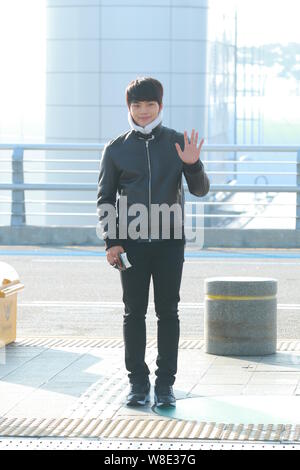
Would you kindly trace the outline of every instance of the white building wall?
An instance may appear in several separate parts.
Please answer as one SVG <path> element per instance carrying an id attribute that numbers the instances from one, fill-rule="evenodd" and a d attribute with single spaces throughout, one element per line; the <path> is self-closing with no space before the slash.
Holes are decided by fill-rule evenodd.
<path id="1" fill-rule="evenodd" d="M 210 0 L 47 0 L 47 85 L 46 138 L 47 142 L 106 142 L 129 129 L 125 96 L 125 89 L 129 82 L 138 76 L 152 76 L 161 81 L 164 87 L 164 125 L 182 131 L 197 128 L 207 142 L 220 136 L 230 139 L 227 132 L 231 125 L 231 104 L 226 105 L 226 87 L 222 89 L 222 106 L 211 101 L 211 74 L 215 73 L 207 62 L 206 51 L 211 51 L 214 43 L 222 42 L 223 31 L 207 32 Z M 73 216 L 69 217 L 48 217 L 47 224 L 95 224 L 96 217 Z M 66 175 L 49 174 L 46 180 L 69 182 L 96 182 L 97 175 Z M 76 194 L 52 192 L 48 197 L 52 199 L 72 199 L 91 200 L 96 197 L 92 192 Z M 47 208 L 54 211 L 70 209 L 60 204 L 52 204 Z M 100 159 L 98 154 L 76 152 L 76 157 L 89 158 L 93 156 Z M 75 164 L 78 169 L 98 169 L 94 166 Z M 77 213 L 88 209 L 79 205 L 73 211 Z M 226 80 L 224 71 L 218 70 L 220 80 Z M 95 211 L 95 206 L 89 206 L 89 212 Z M 218 23 L 218 27 L 223 27 L 223 23 Z M 66 159 L 65 152 L 60 155 Z M 49 152 L 49 158 L 55 155 Z M 220 109 L 222 114 L 220 123 Z"/>
<path id="2" fill-rule="evenodd" d="M 236 0 L 209 0 L 209 8 L 207 34 L 207 73 L 206 90 L 207 101 L 205 121 L 205 132 L 208 144 L 234 144 L 236 139 L 235 135 L 236 113 L 236 72 L 235 68 L 236 58 Z M 234 161 L 234 153 L 228 153 L 212 152 L 206 157 L 210 160 L 223 160 L 225 163 L 207 165 L 209 169 L 219 171 L 229 171 L 234 170 L 234 163 L 227 164 L 230 160 Z M 228 175 L 213 175 L 213 184 L 223 184 L 235 178 L 235 174 L 231 173 Z"/>

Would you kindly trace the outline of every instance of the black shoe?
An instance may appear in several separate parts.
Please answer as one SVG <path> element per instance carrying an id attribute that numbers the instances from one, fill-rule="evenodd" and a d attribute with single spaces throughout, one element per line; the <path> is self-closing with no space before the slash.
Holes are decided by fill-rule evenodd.
<path id="1" fill-rule="evenodd" d="M 141 406 L 146 405 L 146 403 L 150 401 L 150 382 L 149 382 L 145 384 L 141 384 L 137 383 L 130 384 L 130 391 L 127 397 L 127 403 L 126 401 L 127 406 Z"/>
<path id="2" fill-rule="evenodd" d="M 166 407 L 170 406 L 175 407 L 176 405 L 176 398 L 175 398 L 172 386 L 164 385 L 157 385 L 159 386 L 155 386 L 154 393 L 154 398 L 155 406 L 160 407 Z"/>

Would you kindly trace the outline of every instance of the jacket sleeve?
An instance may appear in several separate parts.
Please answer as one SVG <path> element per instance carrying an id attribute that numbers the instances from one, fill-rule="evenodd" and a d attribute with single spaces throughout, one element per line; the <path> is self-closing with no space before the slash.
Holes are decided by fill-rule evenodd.
<path id="1" fill-rule="evenodd" d="M 205 170 L 202 162 L 199 158 L 195 163 L 191 164 L 183 163 L 183 170 L 187 183 L 190 193 L 196 196 L 201 197 L 205 196 L 209 192 L 210 186 L 210 182 Z"/>
<path id="2" fill-rule="evenodd" d="M 97 212 L 101 228 L 106 250 L 113 246 L 120 245 L 120 241 L 118 239 L 117 214 L 116 205 L 116 200 L 119 176 L 116 168 L 109 152 L 109 147 L 106 145 L 104 149 L 100 163 L 100 167 L 98 181 L 97 204 Z M 109 223 L 105 222 L 108 217 L 109 219 Z"/>
<path id="3" fill-rule="evenodd" d="M 191 194 L 196 196 L 201 197 L 205 196 L 209 191 L 210 187 L 210 182 L 208 177 L 205 171 L 204 165 L 200 159 L 194 163 L 189 164 L 182 162 L 183 166 L 183 172 L 187 182 L 188 188 Z M 175 133 L 175 141 L 178 142 L 182 150 L 184 149 L 184 135 L 180 133 Z M 189 142 L 191 140 L 188 138 Z"/>

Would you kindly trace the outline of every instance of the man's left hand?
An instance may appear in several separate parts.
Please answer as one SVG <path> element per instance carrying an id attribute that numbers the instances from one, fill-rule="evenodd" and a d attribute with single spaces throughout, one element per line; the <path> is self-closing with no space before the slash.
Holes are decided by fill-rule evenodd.
<path id="1" fill-rule="evenodd" d="M 184 142 L 185 144 L 184 149 L 182 152 L 180 145 L 177 143 L 175 143 L 176 148 L 179 156 L 184 163 L 188 164 L 192 164 L 198 161 L 203 143 L 204 143 L 204 139 L 202 138 L 200 142 L 199 147 L 197 147 L 198 136 L 198 132 L 197 131 L 195 135 L 195 129 L 193 129 L 192 132 L 190 142 L 189 142 L 188 138 L 187 131 L 184 131 Z"/>

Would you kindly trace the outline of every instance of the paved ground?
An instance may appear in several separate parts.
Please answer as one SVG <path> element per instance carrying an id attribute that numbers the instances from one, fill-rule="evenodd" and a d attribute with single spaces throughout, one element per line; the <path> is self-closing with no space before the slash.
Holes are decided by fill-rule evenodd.
<path id="1" fill-rule="evenodd" d="M 25 287 L 19 298 L 17 342 L 5 348 L 0 355 L 0 435 L 9 438 L 20 436 L 119 439 L 155 441 L 206 440 L 213 442 L 243 441 L 285 443 L 297 443 L 300 439 L 300 323 L 298 319 L 300 305 L 299 278 L 300 250 L 205 250 L 198 253 L 187 249 L 180 304 L 181 336 L 178 373 L 175 390 L 178 399 L 177 416 L 159 414 L 152 406 L 141 409 L 129 409 L 123 405 L 127 390 L 127 378 L 123 363 L 122 312 L 121 292 L 118 272 L 107 265 L 103 248 L 75 247 L 0 247 L 0 258 L 16 268 Z M 278 278 L 278 349 L 275 355 L 267 356 L 227 358 L 205 354 L 203 339 L 203 282 L 205 278 L 220 275 L 252 275 Z M 151 286 L 150 305 L 148 315 L 148 341 L 147 360 L 153 376 L 156 354 L 156 324 Z"/>
<path id="2" fill-rule="evenodd" d="M 85 339 L 81 338 L 32 338 L 26 337 L 7 347 L 4 361 L 0 367 L 0 437 L 61 438 L 73 439 L 78 437 L 90 439 L 160 442 L 169 441 L 175 445 L 179 441 L 199 442 L 205 440 L 220 442 L 271 442 L 279 444 L 300 443 L 300 341 L 278 341 L 278 351 L 275 355 L 248 357 L 224 357 L 205 354 L 203 340 L 183 340 L 180 345 L 179 371 L 175 387 L 177 406 L 175 411 L 166 410 L 162 412 L 153 407 L 153 401 L 149 406 L 128 408 L 123 404 L 129 387 L 122 367 L 123 351 L 122 340 Z M 146 359 L 151 371 L 152 384 L 154 380 L 156 349 L 155 342 L 149 341 Z"/>
<path id="3" fill-rule="evenodd" d="M 18 334 L 22 336 L 31 335 L 65 335 L 107 337 L 121 337 L 123 307 L 119 273 L 108 265 L 103 247 L 2 247 L 0 249 L 0 259 L 13 265 L 20 275 L 20 279 L 25 285 L 25 289 L 19 296 Z M 275 277 L 278 281 L 278 338 L 300 338 L 300 323 L 299 319 L 300 307 L 300 250 L 224 249 L 213 249 L 197 252 L 187 249 L 185 259 L 181 292 L 180 312 L 182 337 L 203 337 L 203 287 L 205 278 L 223 275 L 229 275 Z M 153 290 L 151 282 L 150 303 L 147 318 L 148 335 L 152 337 L 156 336 L 156 320 L 153 305 Z"/>

